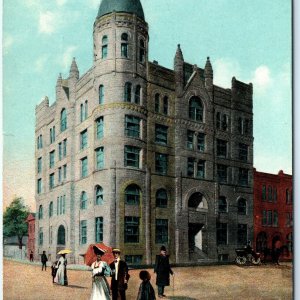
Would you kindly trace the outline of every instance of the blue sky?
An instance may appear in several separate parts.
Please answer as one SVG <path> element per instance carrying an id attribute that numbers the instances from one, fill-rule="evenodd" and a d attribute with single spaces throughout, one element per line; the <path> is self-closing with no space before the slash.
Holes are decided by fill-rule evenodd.
<path id="1" fill-rule="evenodd" d="M 276 173 L 281 169 L 291 174 L 292 170 L 292 158 L 291 41 L 291 0 L 183 0 L 141 0 L 149 27 L 150 40 L 149 61 L 156 60 L 165 67 L 172 68 L 177 44 L 180 43 L 186 61 L 204 67 L 207 56 L 210 56 L 214 72 L 214 84 L 230 89 L 232 76 L 246 82 L 252 82 L 254 87 L 254 166 L 260 171 Z M 92 39 L 93 23 L 97 14 L 100 0 L 54 0 L 50 1 L 38 0 L 3 0 L 3 81 L 4 151 L 3 156 L 4 178 L 4 207 L 11 201 L 14 195 L 22 196 L 33 209 L 35 181 L 34 142 L 35 107 L 46 94 L 52 104 L 55 100 L 55 85 L 59 72 L 66 78 L 74 55 L 81 75 L 92 66 Z"/>

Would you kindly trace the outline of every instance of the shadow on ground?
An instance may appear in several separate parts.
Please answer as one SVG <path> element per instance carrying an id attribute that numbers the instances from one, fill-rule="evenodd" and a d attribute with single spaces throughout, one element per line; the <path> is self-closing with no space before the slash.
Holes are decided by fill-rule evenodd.
<path id="1" fill-rule="evenodd" d="M 66 287 L 72 288 L 83 289 L 87 289 L 87 287 L 84 287 L 76 285 L 67 285 Z"/>
<path id="2" fill-rule="evenodd" d="M 192 298 L 183 296 L 170 296 L 172 297 L 168 296 L 168 299 L 173 300 L 198 300 L 196 298 Z"/>

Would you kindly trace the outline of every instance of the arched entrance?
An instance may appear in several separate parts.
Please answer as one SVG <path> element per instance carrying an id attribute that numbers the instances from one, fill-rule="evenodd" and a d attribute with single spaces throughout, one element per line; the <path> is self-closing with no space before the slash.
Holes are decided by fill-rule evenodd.
<path id="1" fill-rule="evenodd" d="M 259 252 L 263 252 L 267 247 L 267 234 L 265 232 L 261 232 L 257 235 L 256 242 L 256 251 Z"/>
<path id="2" fill-rule="evenodd" d="M 57 240 L 57 244 L 58 246 L 62 246 L 66 244 L 65 233 L 65 227 L 62 225 L 60 225 L 58 229 Z"/>
<path id="3" fill-rule="evenodd" d="M 203 244 L 203 234 L 202 230 L 206 222 L 206 216 L 208 208 L 207 206 L 207 202 L 204 196 L 199 192 L 195 192 L 189 197 L 188 202 L 188 237 L 189 249 L 190 259 L 192 260 L 197 257 L 200 258 L 203 254 L 204 249 Z"/>

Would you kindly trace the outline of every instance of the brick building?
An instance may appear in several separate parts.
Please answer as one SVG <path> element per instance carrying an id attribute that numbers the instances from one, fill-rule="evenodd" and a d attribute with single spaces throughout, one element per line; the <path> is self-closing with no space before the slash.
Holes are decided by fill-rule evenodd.
<path id="1" fill-rule="evenodd" d="M 30 258 L 30 256 L 31 250 L 34 254 L 35 252 L 35 213 L 30 213 L 27 218 L 26 221 L 28 224 L 28 232 L 27 249 L 27 256 L 29 260 Z"/>
<path id="2" fill-rule="evenodd" d="M 278 247 L 283 247 L 283 258 L 292 258 L 293 254 L 293 219 L 292 176 L 284 173 L 280 170 L 278 174 L 271 174 L 259 172 L 254 169 L 254 196 L 253 200 L 254 220 L 254 246 L 260 253 L 264 248 L 268 248 L 271 250 Z"/>
<path id="3" fill-rule="evenodd" d="M 36 254 L 44 250 L 53 255 L 61 248 L 67 247 L 73 250 L 70 261 L 82 262 L 81 255 L 85 253 L 89 244 L 102 241 L 111 246 L 119 246 L 128 263 L 153 263 L 161 245 L 167 245 L 172 262 L 196 261 L 200 259 L 223 260 L 233 260 L 235 255 L 234 249 L 253 237 L 253 138 L 252 129 L 253 117 L 252 84 L 246 84 L 233 77 L 231 88 L 221 88 L 213 84 L 213 68 L 208 57 L 203 69 L 185 61 L 180 46 L 176 50 L 173 70 L 148 61 L 148 28 L 140 0 L 130 1 L 102 0 L 93 28 L 93 66 L 80 77 L 75 59 L 73 59 L 68 78 L 58 77 L 56 85 L 56 100 L 51 106 L 47 97 L 36 107 L 36 204 L 38 215 L 36 222 Z"/>

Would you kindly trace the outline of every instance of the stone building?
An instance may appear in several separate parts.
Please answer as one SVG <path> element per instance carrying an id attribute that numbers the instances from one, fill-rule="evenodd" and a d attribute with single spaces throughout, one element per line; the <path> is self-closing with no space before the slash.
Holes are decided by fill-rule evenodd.
<path id="1" fill-rule="evenodd" d="M 102 0 L 93 28 L 93 66 L 80 77 L 75 58 L 72 62 L 68 78 L 58 77 L 56 85 L 56 100 L 50 107 L 47 96 L 36 108 L 36 202 L 38 216 L 36 220 L 36 250 L 38 254 L 44 250 L 53 255 L 60 249 L 66 247 L 72 249 L 71 261 L 80 262 L 89 244 L 102 241 L 108 245 L 120 247 L 128 263 L 152 264 L 162 244 L 169 249 L 171 262 L 180 263 L 202 259 L 221 260 L 234 259 L 234 249 L 253 237 L 253 183 L 252 84 L 246 84 L 233 77 L 231 89 L 214 86 L 212 66 L 208 57 L 204 68 L 200 68 L 185 61 L 179 44 L 176 51 L 173 71 L 148 60 L 148 28 L 140 0 L 130 1 Z"/>
<path id="2" fill-rule="evenodd" d="M 281 248 L 282 252 L 282 258 L 286 258 L 291 259 L 293 256 L 293 207 L 292 176 L 284 173 L 281 169 L 277 174 L 272 174 L 256 171 L 254 168 L 254 196 L 253 200 L 254 220 L 254 246 L 258 252 L 264 252 L 265 248 L 269 249 L 271 254 L 275 248 Z"/>
<path id="3" fill-rule="evenodd" d="M 26 222 L 28 225 L 28 231 L 27 250 L 27 258 L 30 259 L 30 254 L 31 252 L 35 253 L 35 217 L 36 219 L 35 213 L 30 213 L 27 218 L 26 221 Z M 38 259 L 41 257 L 34 257 L 34 259 Z"/>

